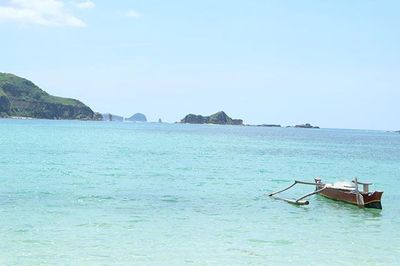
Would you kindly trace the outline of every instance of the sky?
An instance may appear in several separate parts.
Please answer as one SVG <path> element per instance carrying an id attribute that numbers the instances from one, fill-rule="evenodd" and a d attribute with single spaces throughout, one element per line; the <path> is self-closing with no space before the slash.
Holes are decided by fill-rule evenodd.
<path id="1" fill-rule="evenodd" d="M 400 66 L 400 1 L 344 0 L 285 1 L 249 0 L 190 0 L 122 0 L 118 1 L 96 0 L 0 0 L 0 72 L 13 73 L 31 80 L 50 94 L 79 99 L 95 111 L 111 113 L 127 117 L 137 112 L 145 113 L 149 120 L 178 121 L 189 113 L 208 115 L 223 110 L 232 118 L 242 118 L 247 124 L 261 124 L 266 123 L 288 125 L 307 123 L 329 128 L 347 128 L 399 130 Z"/>

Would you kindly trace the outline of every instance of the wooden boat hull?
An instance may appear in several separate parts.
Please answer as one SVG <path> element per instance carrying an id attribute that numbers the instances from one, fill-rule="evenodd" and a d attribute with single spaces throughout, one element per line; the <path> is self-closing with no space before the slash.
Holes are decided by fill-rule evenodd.
<path id="1" fill-rule="evenodd" d="M 332 187 L 327 187 L 323 190 L 319 194 L 327 198 L 352 204 L 357 205 L 356 192 L 346 189 L 341 189 Z M 371 208 L 382 209 L 381 199 L 383 192 L 377 191 L 373 192 L 360 192 L 364 200 L 364 207 Z M 321 189 L 323 186 L 323 184 L 318 184 L 316 189 Z"/>

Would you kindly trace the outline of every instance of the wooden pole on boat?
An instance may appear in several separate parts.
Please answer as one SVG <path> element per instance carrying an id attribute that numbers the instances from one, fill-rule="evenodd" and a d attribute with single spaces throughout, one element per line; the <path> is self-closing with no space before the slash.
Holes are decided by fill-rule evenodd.
<path id="1" fill-rule="evenodd" d="M 362 208 L 363 206 L 364 208 L 364 200 L 362 195 L 359 191 L 358 186 L 358 182 L 357 178 L 354 179 L 355 187 L 356 199 L 358 207 Z"/>
<path id="2" fill-rule="evenodd" d="M 315 194 L 317 194 L 324 190 L 325 188 L 326 190 L 326 186 L 324 186 L 324 187 L 320 189 L 313 192 L 307 194 L 303 196 L 296 200 L 296 202 L 298 202 L 304 199 L 305 198 Z"/>
<path id="3" fill-rule="evenodd" d="M 308 182 L 295 180 L 295 182 L 300 184 L 311 185 L 315 186 L 317 183 L 315 182 Z"/>
<path id="4" fill-rule="evenodd" d="M 324 187 L 320 189 L 307 194 L 297 199 L 289 199 L 283 198 L 276 196 L 273 195 L 275 195 L 289 189 L 297 184 L 301 184 L 317 186 L 317 183 L 308 182 L 295 180 L 294 183 L 287 187 L 281 190 L 274 192 L 268 195 L 270 196 L 274 196 L 275 197 L 274 198 L 282 200 L 292 204 L 299 205 L 308 205 L 309 203 L 309 201 L 303 199 L 309 196 L 316 194 L 320 192 L 326 188 L 324 185 Z"/>
<path id="5" fill-rule="evenodd" d="M 289 189 L 295 185 L 298 184 L 313 185 L 314 187 L 317 183 L 295 180 L 294 183 L 287 187 L 281 190 L 274 192 L 268 195 L 271 196 L 272 196 L 276 194 L 280 193 Z"/>
<path id="6" fill-rule="evenodd" d="M 283 198 L 276 196 L 273 197 L 276 199 L 282 200 L 284 201 L 292 204 L 299 205 L 308 205 L 309 203 L 309 201 L 300 200 L 290 199 Z"/>
<path id="7" fill-rule="evenodd" d="M 279 191 L 271 193 L 271 194 L 268 195 L 271 196 L 272 196 L 276 194 L 280 193 L 289 189 L 298 183 L 298 181 L 295 181 L 293 184 Z"/>

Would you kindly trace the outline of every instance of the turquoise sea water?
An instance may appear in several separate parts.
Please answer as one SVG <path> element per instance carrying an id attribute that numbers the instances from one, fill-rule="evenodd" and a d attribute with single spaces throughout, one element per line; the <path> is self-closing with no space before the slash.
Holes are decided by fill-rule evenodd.
<path id="1" fill-rule="evenodd" d="M 200 125 L 149 124 L 34 120 L 30 121 L 0 120 L 0 265 L 299 265 L 400 265 L 400 134 L 376 131 L 323 129 L 319 130 Z M 265 194 L 288 185 L 295 179 L 312 181 L 316 175 L 330 182 L 349 180 L 353 177 L 374 182 L 373 188 L 383 190 L 383 210 L 362 209 L 316 196 L 310 197 L 310 205 L 299 207 L 269 198 Z M 313 187 L 301 186 L 284 193 L 289 197 L 295 197 L 311 191 Z"/>

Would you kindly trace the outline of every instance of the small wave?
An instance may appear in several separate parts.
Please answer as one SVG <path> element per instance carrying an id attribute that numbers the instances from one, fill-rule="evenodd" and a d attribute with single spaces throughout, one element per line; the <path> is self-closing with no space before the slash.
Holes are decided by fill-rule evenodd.
<path id="1" fill-rule="evenodd" d="M 269 241 L 262 240 L 258 239 L 248 239 L 249 242 L 256 243 L 269 243 Z"/>
<path id="2" fill-rule="evenodd" d="M 171 203 L 175 203 L 179 202 L 178 198 L 174 196 L 170 195 L 164 195 L 161 200 L 161 201 Z"/>
<path id="3" fill-rule="evenodd" d="M 272 179 L 271 181 L 275 183 L 283 183 L 288 182 L 288 180 L 282 179 Z"/>
<path id="4" fill-rule="evenodd" d="M 104 228 L 111 227 L 112 225 L 108 223 L 85 223 L 76 225 L 78 227 L 89 227 Z"/>
<path id="5" fill-rule="evenodd" d="M 116 199 L 110 196 L 90 195 L 92 196 L 84 196 L 78 197 L 78 199 L 79 201 L 86 200 L 105 201 L 103 200 L 112 200 Z"/>

